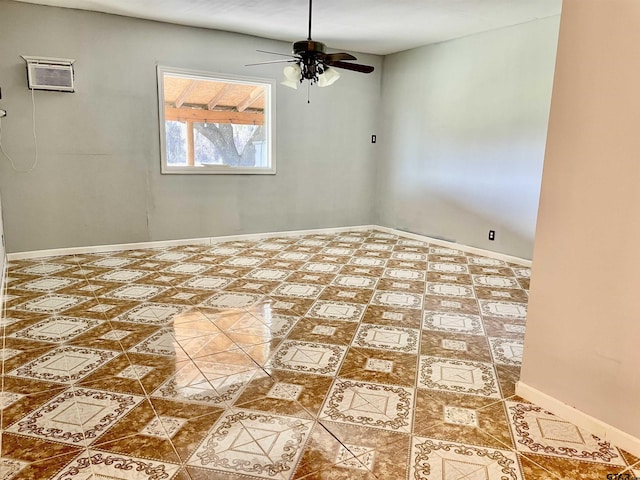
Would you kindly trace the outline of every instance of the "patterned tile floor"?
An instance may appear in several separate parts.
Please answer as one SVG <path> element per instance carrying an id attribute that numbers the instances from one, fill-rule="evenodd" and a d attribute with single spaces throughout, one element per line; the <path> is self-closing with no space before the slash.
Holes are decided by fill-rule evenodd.
<path id="1" fill-rule="evenodd" d="M 182 480 L 255 478 L 300 479 L 599 479 L 621 471 L 640 477 L 639 459 L 514 395 L 524 337 L 529 268 L 374 231 L 192 246 L 49 258 L 10 262 L 3 315 L 0 479 L 89 479 Z"/>

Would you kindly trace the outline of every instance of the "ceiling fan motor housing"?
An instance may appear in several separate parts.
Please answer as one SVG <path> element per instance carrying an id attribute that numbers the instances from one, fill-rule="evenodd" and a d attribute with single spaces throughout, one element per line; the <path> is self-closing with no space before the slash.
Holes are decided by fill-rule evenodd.
<path id="1" fill-rule="evenodd" d="M 325 54 L 325 44 L 311 40 L 297 41 L 293 45 L 293 53 L 300 58 L 299 64 L 302 70 L 300 81 L 304 79 L 309 80 L 313 83 L 317 82 L 319 76 L 325 71 L 326 67 L 324 60 Z"/>
<path id="2" fill-rule="evenodd" d="M 324 54 L 326 49 L 325 43 L 318 42 L 311 40 L 305 40 L 303 41 L 298 41 L 293 44 L 293 53 L 297 55 L 308 54 Z"/>

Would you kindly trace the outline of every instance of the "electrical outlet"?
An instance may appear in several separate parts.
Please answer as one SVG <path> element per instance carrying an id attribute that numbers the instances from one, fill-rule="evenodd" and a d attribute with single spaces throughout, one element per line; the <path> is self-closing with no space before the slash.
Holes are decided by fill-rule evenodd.
<path id="1" fill-rule="evenodd" d="M 376 135 L 372 135 L 371 138 L 371 143 L 375 144 L 377 141 L 377 137 Z"/>
<path id="2" fill-rule="evenodd" d="M 494 241 L 495 239 L 495 231 L 493 230 L 489 230 L 488 238 L 490 241 Z"/>

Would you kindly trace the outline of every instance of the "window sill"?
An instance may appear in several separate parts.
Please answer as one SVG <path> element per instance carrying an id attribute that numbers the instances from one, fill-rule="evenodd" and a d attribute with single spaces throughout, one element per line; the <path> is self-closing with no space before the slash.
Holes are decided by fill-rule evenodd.
<path id="1" fill-rule="evenodd" d="M 246 175 L 275 175 L 276 173 L 275 167 L 269 168 L 247 167 L 241 167 L 221 166 L 218 165 L 214 166 L 170 166 L 162 168 L 161 174 L 176 174 L 199 175 L 235 175 L 239 174 Z"/>

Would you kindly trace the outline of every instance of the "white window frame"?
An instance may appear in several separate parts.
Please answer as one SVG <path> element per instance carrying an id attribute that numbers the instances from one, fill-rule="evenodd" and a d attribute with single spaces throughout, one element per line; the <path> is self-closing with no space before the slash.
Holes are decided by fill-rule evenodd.
<path id="1" fill-rule="evenodd" d="M 276 167 L 275 100 L 276 89 L 275 80 L 265 78 L 230 75 L 158 65 L 157 70 L 158 101 L 160 136 L 161 162 L 161 174 L 214 174 L 218 175 L 239 174 L 259 175 L 263 174 L 272 175 L 276 174 Z M 180 77 L 254 85 L 266 88 L 265 101 L 265 137 L 268 143 L 267 156 L 270 167 L 240 167 L 221 165 L 171 165 L 167 164 L 164 93 L 164 74 Z"/>

